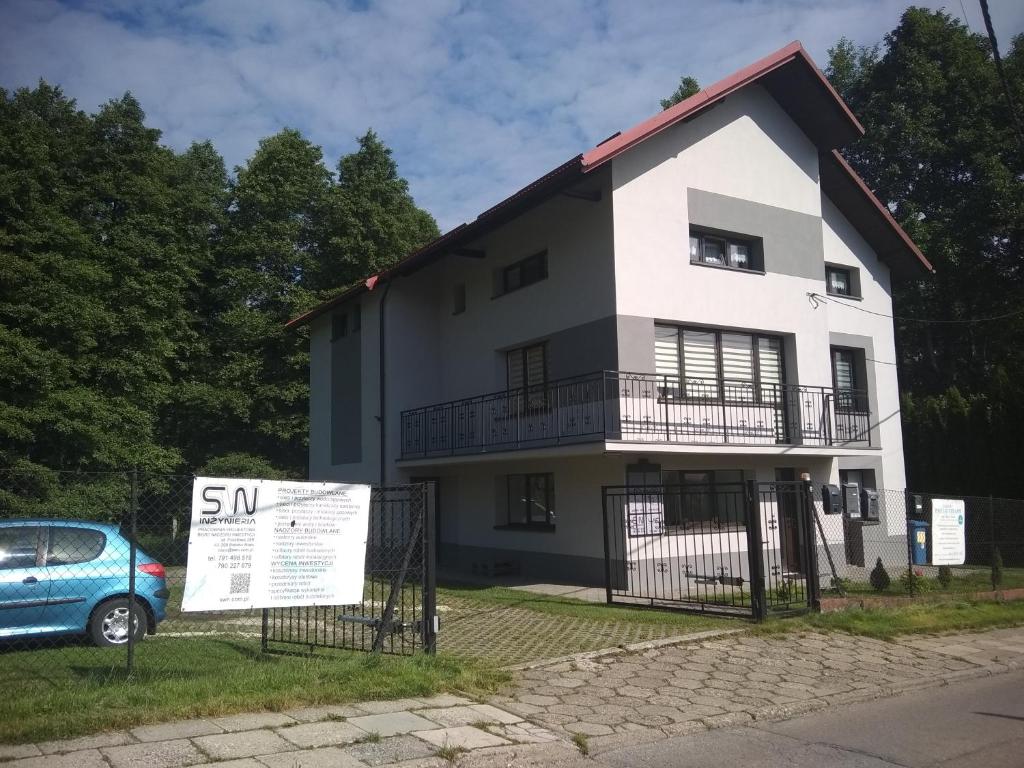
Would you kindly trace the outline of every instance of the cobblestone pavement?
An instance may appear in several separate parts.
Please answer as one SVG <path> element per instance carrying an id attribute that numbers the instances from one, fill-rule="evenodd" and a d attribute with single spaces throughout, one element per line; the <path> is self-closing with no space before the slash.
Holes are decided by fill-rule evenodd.
<path id="1" fill-rule="evenodd" d="M 82 738 L 25 745 L 0 745 L 0 763 L 7 768 L 176 768 L 195 765 L 214 765 L 218 768 L 361 768 L 390 764 L 407 768 L 443 768 L 451 765 L 450 759 L 472 768 L 510 764 L 569 765 L 581 758 L 578 749 L 555 734 L 510 712 L 457 696 L 443 695 L 429 698 L 305 708 L 278 713 L 262 712 L 138 727 L 129 731 L 107 732 Z"/>
<path id="2" fill-rule="evenodd" d="M 592 752 L 723 726 L 740 725 L 754 721 L 782 719 L 836 704 L 850 703 L 1024 666 L 1024 628 L 983 633 L 911 638 L 892 643 L 841 634 L 802 633 L 775 636 L 737 635 L 536 666 L 519 672 L 516 684 L 497 695 L 493 704 L 559 733 L 584 735 Z"/>
<path id="3" fill-rule="evenodd" d="M 22 745 L 0 745 L 0 763 L 6 768 L 181 768 L 198 764 L 219 768 L 359 768 L 382 765 L 409 768 L 524 768 L 553 765 L 582 768 L 606 750 L 714 728 L 782 719 L 832 705 L 851 703 L 1024 666 L 1024 628 L 940 637 L 914 637 L 891 643 L 837 634 L 695 636 L 684 642 L 654 642 L 647 648 L 581 656 L 573 660 L 543 663 L 516 672 L 517 683 L 486 704 L 451 695 L 245 714 L 144 726 L 68 740 Z M 590 758 L 581 754 L 580 744 L 590 750 Z"/>
<path id="4" fill-rule="evenodd" d="M 737 626 L 729 620 L 715 622 L 704 619 L 694 622 L 692 629 L 678 623 L 639 622 L 627 620 L 595 619 L 541 612 L 529 607 L 531 596 L 525 595 L 522 604 L 502 605 L 449 593 L 439 596 L 438 607 L 443 629 L 438 635 L 439 651 L 511 665 L 676 636 L 717 623 L 723 626 Z"/>

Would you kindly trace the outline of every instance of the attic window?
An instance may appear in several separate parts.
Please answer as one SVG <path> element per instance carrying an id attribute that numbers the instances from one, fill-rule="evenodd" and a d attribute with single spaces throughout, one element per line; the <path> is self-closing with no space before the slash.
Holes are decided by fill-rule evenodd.
<path id="1" fill-rule="evenodd" d="M 690 232 L 690 263 L 739 270 L 761 272 L 763 268 L 762 247 L 759 239 L 736 235 L 693 229 Z"/>
<path id="2" fill-rule="evenodd" d="M 505 267 L 496 274 L 496 296 L 512 292 L 548 278 L 547 259 L 547 251 L 542 251 Z"/>

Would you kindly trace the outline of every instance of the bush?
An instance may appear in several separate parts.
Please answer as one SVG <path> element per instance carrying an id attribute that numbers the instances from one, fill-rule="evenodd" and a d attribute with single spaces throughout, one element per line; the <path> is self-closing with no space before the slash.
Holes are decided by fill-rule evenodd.
<path id="1" fill-rule="evenodd" d="M 991 581 L 993 590 L 998 590 L 1003 582 L 1003 563 L 1001 553 L 998 547 L 994 546 L 992 551 L 991 566 Z"/>
<path id="2" fill-rule="evenodd" d="M 902 591 L 911 595 L 921 594 L 930 590 L 932 586 L 931 582 L 924 578 L 923 573 L 920 569 L 904 571 L 899 580 Z"/>
<path id="3" fill-rule="evenodd" d="M 245 478 L 276 480 L 289 479 L 286 471 L 276 467 L 268 460 L 260 456 L 235 452 L 212 458 L 205 463 L 197 472 L 198 475 L 210 477 Z"/>
<path id="4" fill-rule="evenodd" d="M 880 557 L 879 557 L 874 568 L 870 574 L 870 583 L 873 589 L 878 592 L 884 592 L 891 586 L 891 579 L 884 566 Z"/>
<path id="5" fill-rule="evenodd" d="M 947 589 L 951 585 L 952 579 L 952 571 L 949 565 L 943 565 L 938 568 L 937 580 L 939 584 L 943 589 Z"/>

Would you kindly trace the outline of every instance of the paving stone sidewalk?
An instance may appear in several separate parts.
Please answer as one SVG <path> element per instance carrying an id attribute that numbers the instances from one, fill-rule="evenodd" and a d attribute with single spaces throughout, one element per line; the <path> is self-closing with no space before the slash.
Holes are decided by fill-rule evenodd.
<path id="1" fill-rule="evenodd" d="M 571 660 L 544 663 L 516 672 L 517 682 L 485 705 L 454 695 L 246 714 L 145 726 L 74 739 L 26 745 L 0 745 L 2 768 L 181 768 L 196 765 L 224 768 L 351 768 L 383 765 L 409 768 L 499 768 L 555 765 L 573 768 L 594 764 L 571 741 L 578 734 L 592 753 L 712 728 L 790 717 L 827 706 L 855 702 L 1024 666 L 1024 628 L 940 637 L 911 637 L 892 643 L 840 634 L 731 635 L 652 645 L 648 648 L 584 655 Z"/>
<path id="2" fill-rule="evenodd" d="M 887 642 L 842 634 L 809 633 L 763 636 L 742 634 L 534 666 L 519 672 L 517 683 L 495 697 L 494 704 L 560 734 L 584 736 L 592 753 L 723 726 L 743 725 L 758 720 L 783 719 L 832 705 L 856 702 L 1024 666 L 1024 628 L 937 637 L 913 637 Z"/>
<path id="3" fill-rule="evenodd" d="M 219 768 L 349 768 L 386 765 L 407 768 L 439 768 L 452 765 L 446 757 L 459 757 L 460 766 L 508 765 L 509 761 L 537 758 L 539 764 L 571 764 L 580 757 L 577 749 L 549 731 L 509 712 L 457 696 L 443 695 L 427 698 L 308 708 L 277 713 L 254 713 L 138 727 L 129 731 L 109 732 L 77 739 L 16 746 L 0 745 L 0 763 L 6 768 L 179 768 L 196 765 L 210 765 Z"/>

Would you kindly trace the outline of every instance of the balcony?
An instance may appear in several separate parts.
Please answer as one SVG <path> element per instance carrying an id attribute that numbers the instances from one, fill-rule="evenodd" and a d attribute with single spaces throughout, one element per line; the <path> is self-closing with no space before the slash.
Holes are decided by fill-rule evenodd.
<path id="1" fill-rule="evenodd" d="M 710 382 L 661 375 L 605 371 L 530 388 L 503 391 L 404 411 L 401 417 L 401 458 L 406 459 L 465 455 L 594 442 L 617 441 L 633 443 L 750 446 L 871 447 L 870 415 L 865 392 L 811 386 L 768 384 L 736 381 Z"/>

